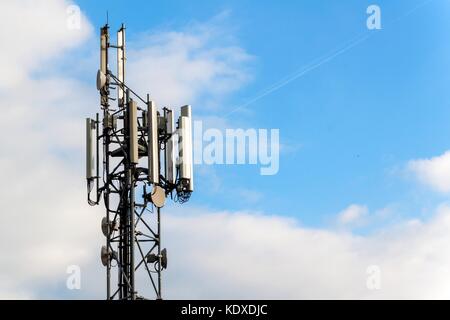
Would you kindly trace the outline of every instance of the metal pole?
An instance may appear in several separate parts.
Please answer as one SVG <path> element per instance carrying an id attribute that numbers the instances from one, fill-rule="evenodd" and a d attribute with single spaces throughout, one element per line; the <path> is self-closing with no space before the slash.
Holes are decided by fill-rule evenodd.
<path id="1" fill-rule="evenodd" d="M 110 193 L 110 189 L 109 182 L 110 184 L 109 167 L 109 153 L 110 137 L 109 126 L 105 126 L 103 122 L 104 162 L 106 173 L 105 198 L 106 216 L 108 223 L 110 220 L 110 211 L 109 207 Z M 107 299 L 109 300 L 111 296 L 110 287 L 111 263 L 110 258 L 107 261 Z M 106 35 L 106 46 L 105 51 L 106 69 L 108 65 L 108 54 L 109 38 L 108 25 L 106 24 L 101 32 Z M 109 90 L 107 90 L 107 98 L 105 101 L 103 119 L 108 119 L 109 115 Z M 108 252 L 110 249 L 110 235 L 108 234 L 106 238 L 106 245 Z M 105 84 L 108 88 L 109 83 Z M 99 176 L 99 173 L 96 174 Z M 99 158 L 97 155 L 97 159 Z M 98 173 L 98 166 L 97 171 Z"/>
<path id="2" fill-rule="evenodd" d="M 162 299 L 161 290 L 161 281 L 162 283 L 161 274 L 161 265 L 162 261 L 161 252 L 161 236 L 160 217 L 160 209 L 158 206 L 157 211 L 157 224 L 158 244 L 158 288 L 157 299 L 160 300 Z"/>
<path id="3" fill-rule="evenodd" d="M 126 130 L 128 138 L 128 153 L 126 167 L 126 176 L 125 180 L 127 189 L 128 203 L 126 207 L 124 207 L 124 214 L 126 211 L 126 236 L 125 234 L 126 242 L 125 246 L 126 252 L 125 256 L 126 258 L 126 277 L 128 278 L 129 284 L 127 285 L 126 296 L 128 299 L 135 300 L 136 295 L 135 288 L 135 282 L 134 271 L 135 267 L 134 258 L 135 232 L 135 180 L 134 176 L 135 170 L 135 166 L 131 160 L 131 136 L 132 134 L 130 126 L 130 121 L 132 121 L 129 110 L 131 101 L 130 98 L 129 90 L 126 90 L 127 117 L 124 122 L 126 126 Z"/>
<path id="4" fill-rule="evenodd" d="M 158 206 L 157 211 L 157 223 L 158 245 L 158 288 L 157 299 L 161 300 L 162 298 L 162 278 L 161 274 L 162 268 L 161 245 L 161 218 L 160 209 Z M 158 155 L 157 153 L 158 161 L 158 175 L 161 175 L 161 171 L 160 150 L 160 146 L 158 146 Z M 149 100 L 149 95 L 147 95 L 147 100 Z"/>
<path id="5" fill-rule="evenodd" d="M 127 156 L 125 157 L 124 166 L 125 175 L 123 185 L 126 191 L 125 193 L 126 195 L 123 199 L 123 204 L 121 210 L 121 223 L 123 231 L 122 256 L 121 263 L 124 269 L 122 279 L 123 290 L 123 294 L 122 298 L 128 299 L 129 294 L 129 290 L 128 281 L 130 280 L 129 265 L 129 250 L 128 252 L 129 244 L 129 198 L 130 200 L 129 191 L 129 168 L 130 164 L 129 157 L 129 143 L 127 143 Z M 127 110 L 129 102 L 129 96 L 127 91 L 126 95 L 125 100 L 126 107 L 124 111 L 124 128 L 125 136 L 129 141 L 129 114 Z"/>
<path id="6" fill-rule="evenodd" d="M 134 256 L 135 234 L 135 197 L 134 174 L 135 169 L 133 164 L 131 165 L 129 172 L 130 190 L 130 222 L 129 220 L 130 226 L 129 232 L 130 240 L 130 273 L 131 299 L 135 301 L 135 280 L 134 273 L 135 269 Z"/>
<path id="7" fill-rule="evenodd" d="M 157 290 L 156 294 L 157 296 L 157 300 L 161 300 L 162 299 L 161 292 L 162 283 L 161 274 L 161 260 L 162 262 L 161 255 L 161 237 L 160 216 L 160 209 L 161 208 L 157 207 L 157 234 L 156 232 L 157 240 L 156 238 L 157 242 L 156 241 L 157 247 L 157 254 L 158 258 L 157 275 L 158 279 L 157 280 Z M 159 173 L 157 174 L 160 174 L 161 170 L 160 157 L 158 151 L 158 159 L 159 163 L 158 167 L 159 169 Z M 147 95 L 147 105 L 149 105 L 150 100 L 150 96 L 148 93 Z"/>
<path id="8" fill-rule="evenodd" d="M 129 170 L 128 174 L 129 178 L 130 196 L 129 217 L 129 252 L 129 267 L 130 271 L 129 275 L 131 295 L 131 299 L 135 300 L 136 296 L 135 287 L 135 279 L 134 275 L 135 269 L 134 256 L 135 234 L 135 184 L 134 179 L 135 165 L 131 161 L 130 157 L 128 157 Z M 129 90 L 127 90 L 127 98 L 128 108 L 130 101 L 129 94 Z M 130 125 L 128 125 L 129 135 L 131 135 Z M 129 147 L 131 147 L 131 143 L 129 143 Z M 131 149 L 130 150 L 129 155 L 131 154 Z"/>

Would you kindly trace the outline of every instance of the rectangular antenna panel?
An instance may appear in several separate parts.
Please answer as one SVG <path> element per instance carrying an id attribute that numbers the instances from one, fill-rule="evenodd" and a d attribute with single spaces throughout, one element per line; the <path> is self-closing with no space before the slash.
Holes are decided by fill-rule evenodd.
<path id="1" fill-rule="evenodd" d="M 117 36 L 117 76 L 120 82 L 124 84 L 125 78 L 125 63 L 126 59 L 125 54 L 125 30 L 123 27 L 118 31 Z M 123 103 L 124 93 L 124 87 L 123 85 L 119 85 L 118 90 L 118 100 L 121 105 Z"/>
<path id="2" fill-rule="evenodd" d="M 192 117 L 191 112 L 191 107 L 190 105 L 186 105 L 182 107 L 181 108 L 181 116 L 187 117 L 191 118 Z"/>
<path id="3" fill-rule="evenodd" d="M 100 69 L 102 73 L 106 75 L 107 73 L 107 43 L 108 31 L 107 27 L 103 27 L 102 29 L 101 27 L 100 46 Z"/>
<path id="4" fill-rule="evenodd" d="M 176 176 L 175 161 L 176 163 L 175 154 L 175 142 L 176 136 L 173 111 L 168 109 L 166 112 L 166 131 L 168 135 L 171 135 L 165 146 L 165 170 L 166 178 L 170 183 L 174 184 L 176 180 Z"/>
<path id="5" fill-rule="evenodd" d="M 106 26 L 102 28 L 101 27 L 100 42 L 100 74 L 105 76 L 107 75 L 108 59 L 108 27 Z M 109 102 L 107 95 L 102 91 L 101 90 L 100 103 L 103 106 L 107 106 Z"/>
<path id="6" fill-rule="evenodd" d="M 158 122 L 157 109 L 156 105 L 153 101 L 149 101 L 148 104 L 147 116 L 148 118 L 147 124 L 148 130 L 148 170 L 149 182 L 155 184 L 159 184 L 159 152 L 158 129 Z"/>
<path id="7" fill-rule="evenodd" d="M 138 154 L 138 130 L 137 125 L 138 127 L 137 116 L 137 105 L 135 101 L 134 100 L 130 100 L 128 104 L 128 111 L 129 131 L 130 146 L 129 151 L 130 162 L 136 164 L 137 164 L 139 159 Z"/>
<path id="8" fill-rule="evenodd" d="M 192 139 L 192 127 L 191 106 L 185 106 L 181 108 L 181 115 L 179 119 L 179 140 L 180 174 L 180 178 L 189 180 L 188 191 L 194 191 L 193 178 L 193 172 Z"/>
<path id="9" fill-rule="evenodd" d="M 95 144 L 95 134 L 94 136 L 95 124 L 93 119 L 87 118 L 86 121 L 86 177 L 87 179 L 91 179 L 95 177 L 95 154 L 94 150 Z"/>

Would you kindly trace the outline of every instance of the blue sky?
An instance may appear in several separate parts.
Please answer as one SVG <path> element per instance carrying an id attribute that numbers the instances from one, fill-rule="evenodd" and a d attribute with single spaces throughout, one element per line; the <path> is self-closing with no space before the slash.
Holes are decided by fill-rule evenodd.
<path id="1" fill-rule="evenodd" d="M 233 41 L 254 58 L 248 65 L 252 80 L 228 96 L 222 103 L 220 110 L 209 113 L 220 116 L 252 99 L 279 80 L 300 70 L 320 57 L 329 57 L 338 49 L 344 48 L 354 40 L 369 37 L 318 67 L 245 107 L 248 112 L 231 114 L 229 120 L 245 128 L 280 128 L 281 143 L 289 147 L 281 153 L 279 174 L 269 177 L 259 175 L 257 166 L 213 166 L 223 185 L 222 191 L 243 188 L 259 192 L 262 200 L 250 203 L 227 196 L 225 192 L 208 192 L 208 181 L 197 180 L 197 190 L 190 203 L 228 210 L 249 209 L 297 217 L 306 225 L 321 226 L 329 222 L 329 217 L 352 203 L 366 204 L 372 211 L 394 204 L 399 214 L 409 216 L 418 215 L 421 208 L 441 199 L 419 188 L 403 174 L 403 168 L 410 159 L 432 156 L 444 152 L 448 146 L 449 91 L 445 89 L 449 79 L 447 70 L 449 59 L 447 1 L 378 1 L 382 14 L 382 31 L 371 31 L 366 28 L 366 8 L 373 2 L 367 1 L 301 1 L 286 1 L 281 5 L 275 2 L 235 1 L 197 1 L 188 3 L 181 1 L 167 1 L 160 3 L 137 1 L 125 8 L 123 2 L 99 1 L 79 1 L 82 10 L 97 27 L 104 23 L 107 9 L 113 30 L 123 21 L 127 23 L 128 38 L 133 42 L 143 33 L 165 30 L 182 30 L 193 23 L 207 23 L 219 15 L 223 16 L 218 24 L 233 37 Z"/>

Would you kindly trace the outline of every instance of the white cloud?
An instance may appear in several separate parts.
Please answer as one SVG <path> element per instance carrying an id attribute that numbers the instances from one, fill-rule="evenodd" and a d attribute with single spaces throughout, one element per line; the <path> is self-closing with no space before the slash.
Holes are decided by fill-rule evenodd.
<path id="1" fill-rule="evenodd" d="M 83 115 L 92 100 L 89 92 L 80 82 L 65 76 L 49 74 L 54 62 L 66 49 L 76 46 L 89 37 L 92 28 L 83 16 L 81 30 L 70 30 L 66 28 L 67 8 L 72 2 L 51 0 L 47 1 L 4 1 L 0 3 L 0 10 L 3 27 L 0 31 L 0 41 L 7 44 L 0 52 L 0 66 L 2 73 L 0 84 L 0 142 L 2 149 L 0 160 L 2 171 L 0 230 L 1 235 L 0 250 L 0 298 L 35 298 L 39 287 L 52 287 L 57 279 L 64 279 L 66 267 L 70 264 L 82 264 L 91 259 L 90 244 L 101 241 L 98 230 L 99 211 L 86 210 L 83 175 Z M 35 72 L 43 72 L 39 77 L 35 77 Z"/>
<path id="2" fill-rule="evenodd" d="M 142 93 L 150 92 L 151 98 L 156 100 L 159 105 L 179 106 L 185 104 L 195 104 L 197 110 L 215 106 L 221 98 L 245 84 L 250 78 L 247 66 L 252 57 L 241 48 L 235 45 L 232 40 L 227 40 L 223 30 L 213 24 L 208 24 L 195 25 L 183 31 L 165 31 L 142 36 L 143 38 L 136 44 L 140 48 L 132 47 L 133 43 L 129 44 L 128 61 L 128 73 L 131 86 L 135 88 Z M 203 104 L 198 104 L 201 100 Z"/>
<path id="3" fill-rule="evenodd" d="M 20 84 L 24 80 L 28 77 L 31 71 L 44 71 L 55 56 L 67 49 L 76 47 L 91 33 L 92 27 L 82 14 L 80 29 L 70 29 L 66 26 L 69 15 L 67 9 L 72 3 L 71 1 L 53 0 L 19 0 L 17 1 L 1 1 L 0 6 L 0 19 L 2 23 L 0 30 L 0 39 L 2 43 L 2 49 L 0 53 L 0 70 L 2 70 L 2 77 L 0 77 L 0 89 Z"/>
<path id="4" fill-rule="evenodd" d="M 422 183 L 426 185 L 439 192 L 446 193 L 450 193 L 450 151 L 448 151 L 440 156 L 435 157 L 428 159 L 423 159 L 413 160 L 408 163 L 407 168 L 416 175 L 417 179 Z"/>
<path id="5" fill-rule="evenodd" d="M 213 213 L 196 208 L 191 209 L 197 214 L 171 214 L 165 216 L 165 244 L 169 249 L 170 268 L 166 273 L 167 298 L 236 299 L 383 299 L 406 298 L 431 299 L 450 299 L 450 254 L 447 247 L 450 242 L 450 207 L 441 205 L 432 221 L 413 223 L 406 222 L 377 234 L 365 236 L 356 236 L 352 234 L 300 227 L 295 220 L 276 216 L 267 216 L 246 212 L 219 212 Z M 379 266 L 381 273 L 381 290 L 369 290 L 366 285 L 368 277 L 367 268 L 374 265 Z"/>
<path id="6" fill-rule="evenodd" d="M 356 204 L 352 204 L 342 211 L 337 215 L 337 220 L 340 225 L 348 225 L 357 223 L 361 223 L 364 218 L 368 215 L 368 210 L 367 206 L 358 205 Z"/>

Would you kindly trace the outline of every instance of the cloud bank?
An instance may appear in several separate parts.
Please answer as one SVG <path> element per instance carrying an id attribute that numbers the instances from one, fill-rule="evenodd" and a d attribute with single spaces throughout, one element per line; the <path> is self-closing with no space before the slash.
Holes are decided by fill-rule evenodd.
<path id="1" fill-rule="evenodd" d="M 171 214 L 165 218 L 166 236 L 169 253 L 170 268 L 166 275 L 168 284 L 167 295 L 172 298 L 291 299 L 450 299 L 450 254 L 447 248 L 450 241 L 450 206 L 443 205 L 437 209 L 433 218 L 429 222 L 407 221 L 387 230 L 369 236 L 356 236 L 351 233 L 301 227 L 296 220 L 247 212 L 215 212 L 195 210 L 196 214 Z M 372 290 L 367 286 L 370 276 L 370 266 L 379 267 L 381 284 L 379 290 Z"/>
<path id="2" fill-rule="evenodd" d="M 157 33 L 143 34 L 137 42 L 129 44 L 130 48 L 128 55 L 128 71 L 130 84 L 140 92 L 149 92 L 157 100 L 160 105 L 177 106 L 195 103 L 197 110 L 215 108 L 220 101 L 227 95 L 240 88 L 249 81 L 248 64 L 253 58 L 246 51 L 233 43 L 216 24 L 219 17 L 210 22 L 203 24 L 195 24 L 182 31 L 161 31 Z"/>
<path id="3" fill-rule="evenodd" d="M 8 45 L 0 51 L 0 66 L 2 73 L 0 84 L 0 107 L 2 114 L 0 121 L 0 143 L 2 147 L 0 158 L 2 185 L 0 204 L 2 208 L 0 216 L 0 231 L 2 239 L 0 243 L 0 298 L 37 298 L 40 287 L 52 288 L 59 286 L 59 282 L 65 275 L 66 267 L 71 264 L 82 264 L 91 259 L 90 243 L 101 240 L 97 235 L 98 214 L 86 210 L 84 203 L 85 196 L 83 190 L 84 184 L 79 175 L 82 170 L 83 129 L 82 124 L 83 114 L 90 103 L 90 93 L 81 82 L 61 74 L 51 74 L 52 61 L 90 37 L 92 27 L 81 15 L 82 29 L 70 30 L 66 27 L 67 9 L 72 2 L 51 0 L 47 1 L 4 1 L 0 3 L 0 17 L 7 27 L 0 30 L 0 40 Z M 47 73 L 47 76 L 36 76 L 37 73 Z"/>
<path id="4" fill-rule="evenodd" d="M 430 187 L 436 191 L 443 193 L 450 193 L 450 151 L 448 151 L 443 154 L 439 156 L 428 159 L 421 159 L 413 160 L 408 163 L 408 168 L 417 178 L 420 182 Z"/>

